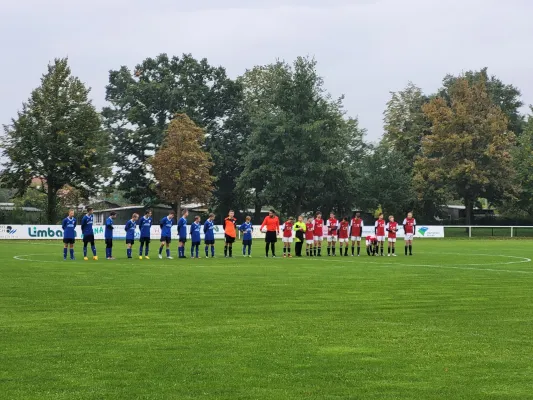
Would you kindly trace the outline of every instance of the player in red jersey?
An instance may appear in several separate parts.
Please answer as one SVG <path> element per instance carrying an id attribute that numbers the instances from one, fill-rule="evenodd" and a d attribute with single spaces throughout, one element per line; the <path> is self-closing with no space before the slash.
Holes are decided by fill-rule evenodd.
<path id="1" fill-rule="evenodd" d="M 384 254 L 384 249 L 385 233 L 386 223 L 383 217 L 383 213 L 379 214 L 378 219 L 375 223 L 375 232 L 380 250 L 380 255 L 383 256 Z"/>
<path id="2" fill-rule="evenodd" d="M 403 222 L 403 226 L 405 235 L 405 254 L 407 257 L 409 249 L 409 255 L 412 256 L 412 247 L 413 239 L 415 234 L 416 226 L 416 221 L 413 217 L 412 212 L 409 212 Z"/>
<path id="3" fill-rule="evenodd" d="M 338 232 L 339 243 L 340 255 L 343 256 L 343 245 L 344 247 L 344 256 L 348 256 L 349 236 L 350 224 L 348 220 L 348 217 L 344 217 L 342 221 L 340 222 L 339 227 L 339 234 Z"/>
<path id="4" fill-rule="evenodd" d="M 282 239 L 284 246 L 283 253 L 283 257 L 286 258 L 287 256 L 292 259 L 291 250 L 291 243 L 293 242 L 293 238 L 292 234 L 293 234 L 294 219 L 295 218 L 291 217 L 285 222 L 282 229 L 283 233 L 283 239 Z"/>
<path id="5" fill-rule="evenodd" d="M 360 256 L 360 251 L 361 239 L 364 225 L 363 221 L 360 216 L 360 213 L 356 213 L 355 217 L 351 221 L 351 235 L 352 245 L 351 249 L 352 253 L 352 256 L 354 256 L 355 250 L 355 246 L 357 243 L 357 256 Z"/>
<path id="6" fill-rule="evenodd" d="M 321 250 L 323 238 L 323 232 L 324 222 L 322 218 L 322 216 L 320 212 L 319 211 L 316 215 L 314 222 L 314 246 L 315 246 L 313 250 L 314 256 L 321 256 Z"/>
<path id="7" fill-rule="evenodd" d="M 336 243 L 338 238 L 338 234 L 339 222 L 335 217 L 335 213 L 330 213 L 330 217 L 327 222 L 326 225 L 328 229 L 327 244 L 328 245 L 327 250 L 328 256 L 333 255 L 331 256 L 336 256 Z"/>
<path id="8" fill-rule="evenodd" d="M 397 237 L 398 225 L 398 223 L 394 221 L 394 216 L 389 216 L 389 221 L 387 225 L 386 226 L 386 230 L 388 233 L 388 254 L 389 258 L 391 255 L 396 258 L 395 249 L 395 245 Z"/>
<path id="9" fill-rule="evenodd" d="M 366 236 L 366 246 L 367 254 L 370 256 L 375 256 L 378 252 L 378 244 L 377 237 L 374 235 L 370 235 Z"/>
<path id="10" fill-rule="evenodd" d="M 309 256 L 313 256 L 314 233 L 314 225 L 313 218 L 311 217 L 307 219 L 306 220 L 306 231 L 305 235 L 306 243 L 306 255 Z"/>

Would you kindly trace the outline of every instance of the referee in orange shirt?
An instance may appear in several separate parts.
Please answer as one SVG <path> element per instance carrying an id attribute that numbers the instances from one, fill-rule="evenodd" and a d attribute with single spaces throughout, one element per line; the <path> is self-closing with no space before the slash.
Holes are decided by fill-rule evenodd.
<path id="1" fill-rule="evenodd" d="M 275 210 L 270 210 L 268 216 L 264 220 L 261 226 L 260 230 L 262 231 L 265 226 L 267 230 L 265 238 L 266 245 L 265 249 L 267 258 L 269 255 L 269 246 L 271 249 L 272 257 L 276 258 L 275 251 L 275 244 L 277 241 L 277 236 L 280 230 L 280 225 L 279 218 L 275 214 Z"/>

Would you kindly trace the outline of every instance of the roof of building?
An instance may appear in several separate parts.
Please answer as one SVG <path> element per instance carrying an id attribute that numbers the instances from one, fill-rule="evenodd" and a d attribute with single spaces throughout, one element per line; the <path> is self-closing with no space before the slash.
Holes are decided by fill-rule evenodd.
<path id="1" fill-rule="evenodd" d="M 0 210 L 5 211 L 21 210 L 27 212 L 40 212 L 43 210 L 33 207 L 18 207 L 13 203 L 0 203 Z"/>

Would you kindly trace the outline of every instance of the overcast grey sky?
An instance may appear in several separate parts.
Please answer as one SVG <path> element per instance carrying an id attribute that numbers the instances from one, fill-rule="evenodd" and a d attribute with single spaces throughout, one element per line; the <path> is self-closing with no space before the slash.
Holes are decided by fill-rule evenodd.
<path id="1" fill-rule="evenodd" d="M 132 67 L 143 59 L 164 52 L 173 55 L 191 52 L 196 58 L 206 57 L 211 64 L 224 66 L 233 78 L 255 65 L 270 63 L 279 58 L 291 61 L 298 55 L 316 56 L 320 73 L 325 79 L 326 88 L 335 96 L 346 94 L 345 106 L 350 116 L 359 116 L 361 126 L 367 129 L 369 139 L 377 140 L 382 133 L 382 114 L 391 91 L 401 90 L 410 79 L 428 93 L 437 90 L 445 74 L 489 66 L 489 72 L 520 88 L 525 104 L 533 103 L 533 58 L 531 53 L 533 2 L 529 0 L 267 0 L 262 1 L 242 0 L 93 0 L 89 1 L 45 0 L 0 0 L 0 49 L 2 56 L 0 80 L 0 123 L 8 123 L 36 86 L 49 61 L 56 57 L 68 56 L 74 73 L 91 87 L 94 105 L 103 107 L 108 71 L 124 65 Z"/>

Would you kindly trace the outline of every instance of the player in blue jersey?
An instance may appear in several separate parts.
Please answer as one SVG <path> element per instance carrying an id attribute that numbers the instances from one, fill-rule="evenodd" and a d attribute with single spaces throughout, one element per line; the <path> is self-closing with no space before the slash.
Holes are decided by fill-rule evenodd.
<path id="1" fill-rule="evenodd" d="M 200 216 L 195 216 L 194 221 L 191 225 L 190 229 L 191 239 L 191 258 L 200 258 L 199 255 L 199 248 L 201 241 L 201 237 L 200 233 L 201 229 L 201 221 Z"/>
<path id="2" fill-rule="evenodd" d="M 90 242 L 93 255 L 93 260 L 97 261 L 98 259 L 95 244 L 93 225 L 94 220 L 93 209 L 92 207 L 87 207 L 87 211 L 86 215 L 82 218 L 81 225 L 82 232 L 83 238 L 83 248 L 84 260 L 86 261 L 88 260 L 87 253 L 87 247 Z"/>
<path id="3" fill-rule="evenodd" d="M 114 259 L 112 255 L 113 239 L 114 221 L 117 215 L 117 213 L 115 212 L 111 212 L 109 216 L 106 220 L 105 227 L 105 231 L 104 235 L 106 248 L 106 259 L 109 260 L 114 260 L 115 258 Z"/>
<path id="4" fill-rule="evenodd" d="M 151 237 L 151 227 L 153 222 L 152 215 L 152 211 L 148 209 L 145 213 L 144 217 L 141 217 L 138 224 L 140 231 L 140 240 L 139 259 L 142 260 L 143 258 L 143 247 L 145 252 L 145 259 L 150 260 L 149 253 L 149 248 Z"/>
<path id="5" fill-rule="evenodd" d="M 206 258 L 209 258 L 209 248 L 211 248 L 211 257 L 215 258 L 215 231 L 214 233 L 215 223 L 214 225 L 215 214 L 211 213 L 209 217 L 205 223 L 203 228 L 204 236 L 205 250 Z"/>
<path id="6" fill-rule="evenodd" d="M 139 219 L 139 215 L 136 213 L 134 213 L 131 219 L 127 222 L 125 226 L 126 238 L 127 258 L 130 259 L 132 258 L 132 247 L 134 244 L 135 235 L 137 224 L 137 220 Z"/>
<path id="7" fill-rule="evenodd" d="M 242 241 L 243 247 L 243 256 L 251 257 L 252 238 L 253 226 L 251 222 L 251 217 L 247 216 L 244 223 L 238 228 L 242 232 L 243 236 L 243 243 Z M 247 252 L 246 254 L 246 250 L 248 250 Z"/>
<path id="8" fill-rule="evenodd" d="M 74 254 L 74 247 L 76 235 L 75 229 L 77 224 L 77 220 L 74 216 L 74 210 L 70 209 L 68 215 L 62 222 L 63 236 L 64 249 L 63 250 L 63 256 L 64 260 L 67 260 L 67 256 L 68 248 L 70 248 L 70 259 L 73 260 L 75 259 Z"/>
<path id="9" fill-rule="evenodd" d="M 172 259 L 170 254 L 171 232 L 171 228 L 172 228 L 175 216 L 175 213 L 171 211 L 168 216 L 163 218 L 160 222 L 161 234 L 159 253 L 159 258 L 161 259 L 163 258 L 162 253 L 165 246 L 166 246 L 166 253 L 167 259 Z"/>
<path id="10" fill-rule="evenodd" d="M 186 258 L 185 253 L 185 244 L 187 240 L 187 225 L 188 209 L 187 211 L 186 209 L 182 211 L 182 216 L 178 222 L 177 230 L 179 239 L 178 256 L 181 260 L 181 258 Z"/>

